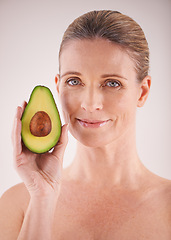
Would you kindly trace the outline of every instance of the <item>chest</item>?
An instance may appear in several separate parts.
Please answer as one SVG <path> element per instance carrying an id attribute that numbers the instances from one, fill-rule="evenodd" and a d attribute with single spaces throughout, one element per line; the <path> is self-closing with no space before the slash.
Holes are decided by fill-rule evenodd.
<path id="1" fill-rule="evenodd" d="M 61 198 L 55 213 L 54 230 L 54 240 L 62 239 L 71 240 L 83 239 L 90 240 L 127 240 L 134 239 L 141 240 L 145 239 L 156 240 L 163 239 L 167 240 L 171 239 L 171 232 L 169 232 L 167 217 L 163 208 L 159 207 L 159 203 L 155 200 L 149 201 L 139 201 L 136 197 L 133 201 L 128 195 L 127 197 L 115 196 L 110 197 L 106 195 L 98 196 L 92 194 L 91 196 L 84 195 L 76 198 L 77 197 L 71 195 L 70 198 Z"/>

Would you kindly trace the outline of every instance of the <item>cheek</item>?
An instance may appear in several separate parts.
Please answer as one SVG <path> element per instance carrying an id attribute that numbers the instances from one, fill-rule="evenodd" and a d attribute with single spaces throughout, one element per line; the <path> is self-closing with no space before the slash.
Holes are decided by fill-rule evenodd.
<path id="1" fill-rule="evenodd" d="M 134 116 L 135 118 L 136 110 L 136 100 L 134 96 L 133 92 L 125 91 L 120 91 L 120 92 L 113 94 L 108 94 L 105 98 L 105 104 L 104 108 L 108 111 L 107 112 L 119 119 L 123 121 L 128 121 L 128 119 L 133 120 Z"/>
<path id="2" fill-rule="evenodd" d="M 61 94 L 60 95 L 60 100 L 62 107 L 63 111 L 68 111 L 70 107 L 71 103 L 71 100 L 69 95 L 64 92 Z"/>
<path id="3" fill-rule="evenodd" d="M 65 120 L 68 122 L 74 112 L 77 110 L 78 106 L 78 97 L 77 97 L 73 94 L 70 92 L 69 94 L 67 91 L 63 91 L 61 95 L 60 93 L 60 100 L 62 107 L 63 112 Z"/>
<path id="4" fill-rule="evenodd" d="M 113 114 L 122 114 L 120 113 L 125 112 L 126 108 L 128 108 L 129 102 L 130 101 L 126 93 L 124 92 L 109 92 L 105 93 L 103 106 L 105 110 L 107 110 L 108 113 Z"/>

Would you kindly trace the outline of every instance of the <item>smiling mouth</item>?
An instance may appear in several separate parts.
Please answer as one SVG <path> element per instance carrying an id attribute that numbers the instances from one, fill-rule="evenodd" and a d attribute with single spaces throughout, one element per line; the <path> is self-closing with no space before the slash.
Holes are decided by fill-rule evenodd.
<path id="1" fill-rule="evenodd" d="M 97 128 L 105 126 L 109 121 L 109 120 L 102 121 L 100 120 L 93 120 L 81 119 L 77 119 L 80 125 L 87 128 Z"/>

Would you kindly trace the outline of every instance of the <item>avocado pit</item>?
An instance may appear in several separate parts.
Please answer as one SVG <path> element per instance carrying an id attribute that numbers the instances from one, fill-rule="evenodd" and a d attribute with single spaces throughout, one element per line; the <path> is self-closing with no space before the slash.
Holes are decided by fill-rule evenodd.
<path id="1" fill-rule="evenodd" d="M 30 122 L 30 130 L 31 134 L 37 137 L 43 137 L 48 135 L 51 131 L 52 127 L 51 120 L 49 116 L 46 112 L 42 111 L 37 111 L 39 112 L 36 112 L 34 116 L 32 118 Z"/>

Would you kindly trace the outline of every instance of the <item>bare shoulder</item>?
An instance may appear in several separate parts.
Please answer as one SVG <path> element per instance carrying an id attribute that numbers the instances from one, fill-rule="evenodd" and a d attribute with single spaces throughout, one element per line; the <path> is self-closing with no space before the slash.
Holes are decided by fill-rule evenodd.
<path id="1" fill-rule="evenodd" d="M 159 190 L 163 196 L 166 200 L 170 200 L 171 202 L 171 180 L 160 177 L 158 177 L 159 180 L 158 181 L 159 185 L 158 183 Z"/>
<path id="2" fill-rule="evenodd" d="M 22 224 L 24 216 L 24 213 L 27 208 L 27 206 L 29 202 L 29 194 L 24 184 L 22 183 L 14 186 L 9 189 L 1 196 L 0 201 L 0 239 L 8 240 L 9 239 L 16 239 L 20 230 L 20 228 Z"/>
<path id="3" fill-rule="evenodd" d="M 171 201 L 171 180 L 167 179 L 157 175 L 153 174 L 150 180 L 152 188 L 154 191 L 154 193 L 158 195 L 158 199 L 168 202 L 169 201 Z"/>
<path id="4" fill-rule="evenodd" d="M 170 209 L 170 217 L 171 215 L 171 180 L 168 180 L 164 179 L 163 193 L 167 204 L 168 204 L 168 208 Z"/>
<path id="5" fill-rule="evenodd" d="M 21 207 L 19 208 L 25 208 L 29 201 L 29 194 L 24 184 L 25 183 L 20 183 L 10 188 L 5 192 L 4 193 L 0 199 L 0 206 L 9 205 L 17 207 L 17 205 Z"/>
<path id="6" fill-rule="evenodd" d="M 162 211 L 166 216 L 168 220 L 170 227 L 171 225 L 171 180 L 160 177 L 157 177 L 157 180 L 155 184 L 155 198 L 158 203 L 158 208 L 163 210 Z"/>
<path id="7" fill-rule="evenodd" d="M 166 220 L 168 221 L 166 221 L 168 224 L 168 228 L 170 232 L 171 235 L 171 180 L 164 179 L 163 182 L 163 187 L 161 192 L 161 196 L 163 193 L 163 200 L 164 198 L 163 204 L 165 207 Z"/>

